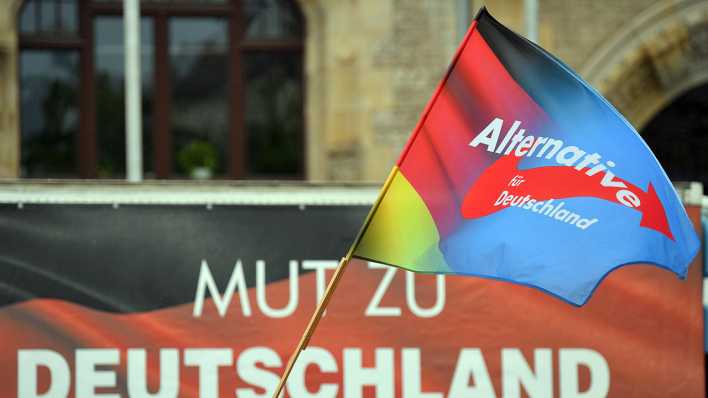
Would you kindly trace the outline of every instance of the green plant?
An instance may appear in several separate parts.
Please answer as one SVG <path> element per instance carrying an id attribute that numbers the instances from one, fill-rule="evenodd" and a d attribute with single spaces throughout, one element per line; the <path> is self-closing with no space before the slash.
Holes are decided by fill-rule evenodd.
<path id="1" fill-rule="evenodd" d="M 206 168 L 212 171 L 216 170 L 219 162 L 219 158 L 218 153 L 214 145 L 206 141 L 200 140 L 193 140 L 179 151 L 178 155 L 178 164 L 185 172 L 190 173 L 197 168 Z"/>

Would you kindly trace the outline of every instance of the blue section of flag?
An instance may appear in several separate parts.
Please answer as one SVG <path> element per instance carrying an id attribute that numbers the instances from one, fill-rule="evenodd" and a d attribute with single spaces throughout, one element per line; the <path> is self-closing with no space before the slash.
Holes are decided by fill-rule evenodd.
<path id="1" fill-rule="evenodd" d="M 613 270 L 629 264 L 642 263 L 651 264 L 671 271 L 684 278 L 690 263 L 699 249 L 700 243 L 693 226 L 671 182 L 648 146 L 631 125 L 601 96 L 568 67 L 538 47 L 514 34 L 483 12 L 478 18 L 478 28 L 488 44 L 516 82 L 543 111 L 548 121 L 520 120 L 522 125 L 533 126 L 533 131 L 526 131 L 526 135 L 563 140 L 563 148 L 573 146 L 587 154 L 597 153 L 602 157 L 597 163 L 606 167 L 597 173 L 603 177 L 603 186 L 615 189 L 619 198 L 623 188 L 614 176 L 634 186 L 629 190 L 648 192 L 651 183 L 662 209 L 651 214 L 668 222 L 668 228 L 653 228 L 644 223 L 649 201 L 625 204 L 589 195 L 555 198 L 554 202 L 581 218 L 597 221 L 584 229 L 550 215 L 517 207 L 504 208 L 482 217 L 463 220 L 463 225 L 441 240 L 440 248 L 450 268 L 457 273 L 506 280 L 539 288 L 576 305 L 582 305 L 589 299 L 601 281 Z M 545 157 L 522 157 L 518 170 L 523 171 L 537 168 L 563 167 L 555 156 Z M 548 193 L 559 187 L 548 182 Z M 502 135 L 514 121 L 507 120 Z M 576 172 L 582 174 L 592 165 Z M 588 183 L 599 184 L 599 178 Z"/>

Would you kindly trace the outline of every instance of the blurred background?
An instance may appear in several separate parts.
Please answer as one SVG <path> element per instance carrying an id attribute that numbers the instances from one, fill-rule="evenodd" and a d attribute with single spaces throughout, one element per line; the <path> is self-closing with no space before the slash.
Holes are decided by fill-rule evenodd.
<path id="1" fill-rule="evenodd" d="M 219 280 L 227 280 L 235 258 L 269 258 L 273 264 L 286 264 L 286 260 L 334 258 L 342 254 L 361 222 L 478 10 L 484 5 L 502 23 L 545 48 L 573 68 L 613 104 L 643 136 L 675 183 L 685 182 L 682 197 L 708 225 L 708 199 L 701 186 L 708 182 L 708 0 L 135 0 L 139 14 L 132 24 L 124 17 L 124 0 L 0 0 L 0 205 L 0 222 L 5 240 L 1 284 L 7 301 L 75 292 L 62 284 L 43 283 L 44 271 L 58 264 L 59 276 L 102 278 L 117 291 L 132 292 L 135 277 L 115 278 L 91 268 L 71 267 L 62 264 L 101 264 L 110 257 L 120 265 L 127 253 L 149 251 L 135 263 L 145 287 L 149 285 L 148 270 L 179 270 L 181 288 L 145 289 L 152 304 L 173 305 L 190 302 L 199 260 L 208 257 Z M 649 378 L 659 385 L 704 388 L 703 355 L 684 362 L 684 353 L 696 354 L 694 337 L 703 335 L 698 284 L 692 290 L 676 288 L 676 296 L 686 294 L 697 309 L 674 299 L 676 307 L 654 304 L 652 292 L 667 298 L 665 284 L 647 285 L 644 310 L 627 322 L 612 296 L 595 304 L 600 326 L 625 327 L 624 340 L 607 337 L 617 347 L 603 351 L 612 360 L 634 368 L 633 342 L 661 345 L 635 336 L 638 329 L 675 333 L 677 344 L 662 343 L 661 349 L 679 347 L 676 358 L 637 365 L 642 375 L 667 375 L 668 379 Z M 561 319 L 551 334 L 544 323 L 531 318 L 531 342 L 519 343 L 524 316 L 486 320 L 493 330 L 509 328 L 508 346 L 539 347 L 588 344 L 603 335 L 577 320 L 577 313 L 553 303 L 547 319 Z M 132 84 L 138 94 L 137 124 L 126 122 L 126 88 Z M 127 161 L 126 133 L 138 137 L 139 162 Z M 662 365 L 683 373 L 673 362 L 682 362 L 694 373 L 676 380 Z M 632 378 L 618 378 L 617 397 L 634 388 Z M 162 246 L 185 250 L 178 260 L 168 262 Z M 254 180 L 268 180 L 269 189 L 247 196 Z M 286 278 L 286 267 L 270 267 L 269 282 Z M 567 341 L 564 321 L 584 330 Z M 632 289 L 616 283 L 607 291 L 634 294 Z M 174 198 L 179 204 L 206 205 L 203 209 L 170 207 Z M 331 214 L 320 213 L 319 204 L 341 206 Z M 17 358 L 15 347 L 10 344 L 0 357 Z M 298 319 L 308 319 L 312 309 L 304 304 Z M 654 327 L 658 309 L 664 311 L 662 327 Z M 286 339 L 279 350 L 285 355 L 294 343 Z M 28 328 L 13 318 L 20 337 Z M 626 272 L 620 281 L 644 280 Z M 118 214 L 98 213 L 106 203 Z M 245 228 L 231 236 L 223 226 Z M 675 328 L 675 319 L 697 321 Z M 57 335 L 79 333 L 46 327 Z M 122 206 L 129 203 L 152 204 L 150 208 Z M 266 334 L 254 333 L 247 341 L 259 341 Z M 140 40 L 126 47 L 126 34 Z M 137 62 L 127 65 L 127 54 L 135 54 Z M 38 235 L 23 234 L 29 224 Z M 68 205 L 89 203 L 97 206 L 82 208 Z M 86 197 L 86 190 L 107 195 Z M 185 295 L 163 302 L 174 292 Z M 246 271 L 252 288 L 254 270 Z M 510 300 L 501 286 L 498 297 Z M 121 184 L 126 179 L 148 183 Z M 708 291 L 703 289 L 703 302 L 708 304 Z M 28 286 L 29 296 L 16 286 Z M 139 71 L 140 79 L 125 78 Z M 375 289 L 376 281 L 361 285 Z M 352 298 L 360 292 L 351 285 Z M 300 245 L 297 238 L 313 240 Z M 63 181 L 46 185 L 46 179 Z"/>
<path id="2" fill-rule="evenodd" d="M 708 182 L 708 0 L 655 1 L 469 0 L 423 1 L 386 0 L 350 1 L 302 0 L 145 0 L 140 3 L 140 51 L 143 178 L 148 179 L 287 179 L 317 181 L 380 181 L 384 179 L 475 13 L 483 4 L 505 25 L 532 39 L 574 68 L 620 110 L 645 138 L 673 179 Z M 126 175 L 125 124 L 125 87 L 123 2 L 119 0 L 1 0 L 0 7 L 0 177 L 12 178 L 124 179 Z"/>

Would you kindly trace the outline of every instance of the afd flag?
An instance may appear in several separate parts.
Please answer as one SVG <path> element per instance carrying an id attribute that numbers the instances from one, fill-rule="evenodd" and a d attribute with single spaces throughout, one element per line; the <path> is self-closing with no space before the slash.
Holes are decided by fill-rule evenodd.
<path id="1" fill-rule="evenodd" d="M 544 50 L 507 29 L 482 9 L 465 37 L 448 72 L 429 103 L 384 188 L 384 192 L 353 249 L 353 256 L 420 272 L 462 274 L 498 279 L 535 287 L 576 305 L 583 305 L 603 278 L 615 268 L 634 263 L 648 263 L 670 270 L 683 279 L 700 243 L 676 192 L 654 155 L 636 131 L 610 104 L 568 67 Z"/>

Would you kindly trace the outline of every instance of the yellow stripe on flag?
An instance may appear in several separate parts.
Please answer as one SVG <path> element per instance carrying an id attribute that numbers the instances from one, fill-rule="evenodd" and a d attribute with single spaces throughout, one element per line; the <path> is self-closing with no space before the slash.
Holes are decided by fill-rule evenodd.
<path id="1" fill-rule="evenodd" d="M 396 170 L 389 187 L 374 214 L 365 232 L 353 253 L 354 256 L 398 266 L 418 272 L 428 272 L 445 273 L 450 271 L 438 247 L 439 235 L 432 217 L 423 201 L 413 187 L 400 170 Z"/>

